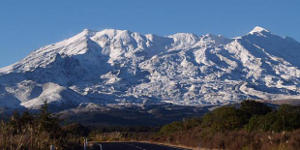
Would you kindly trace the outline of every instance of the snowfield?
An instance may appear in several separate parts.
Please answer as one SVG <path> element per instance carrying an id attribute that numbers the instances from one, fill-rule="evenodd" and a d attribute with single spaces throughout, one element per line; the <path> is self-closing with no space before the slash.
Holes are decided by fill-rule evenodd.
<path id="1" fill-rule="evenodd" d="M 34 51 L 24 59 L 14 64 L 0 69 L 0 107 L 11 108 L 24 108 L 34 109 L 38 108 L 46 101 L 60 109 L 75 108 L 85 105 L 89 106 L 98 105 L 140 105 L 166 103 L 171 103 L 177 105 L 191 105 L 195 106 L 220 105 L 236 102 L 247 99 L 266 99 L 270 100 L 289 99 L 300 99 L 300 44 L 291 38 L 278 36 L 261 27 L 256 27 L 246 35 L 231 39 L 218 35 L 207 34 L 199 36 L 191 33 L 178 33 L 164 37 L 151 34 L 142 34 L 125 30 L 106 29 L 98 32 L 85 29 L 80 33 L 66 40 L 46 46 Z"/>

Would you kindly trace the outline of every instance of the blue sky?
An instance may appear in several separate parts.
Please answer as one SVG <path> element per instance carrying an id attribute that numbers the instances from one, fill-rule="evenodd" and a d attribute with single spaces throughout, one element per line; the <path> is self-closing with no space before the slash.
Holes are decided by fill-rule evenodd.
<path id="1" fill-rule="evenodd" d="M 244 34 L 250 31 L 254 26 L 258 25 L 266 28 L 274 33 L 281 35 L 287 35 L 299 41 L 300 41 L 300 0 L 50 0 L 46 1 L 38 0 L 0 0 L 0 67 L 11 64 L 23 58 L 33 50 L 45 45 L 59 41 L 69 37 L 79 32 L 85 28 L 100 30 L 106 28 L 110 28 L 125 29 L 142 33 L 152 33 L 160 35 L 167 35 L 178 32 L 191 32 L 199 35 L 207 33 L 221 34 L 227 37 L 232 37 Z"/>

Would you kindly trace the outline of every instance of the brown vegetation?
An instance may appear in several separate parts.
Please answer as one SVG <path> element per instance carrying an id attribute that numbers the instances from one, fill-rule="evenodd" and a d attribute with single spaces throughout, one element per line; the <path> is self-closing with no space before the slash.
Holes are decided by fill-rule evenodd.
<path id="1" fill-rule="evenodd" d="M 62 128 L 60 124 L 58 119 L 50 114 L 47 110 L 47 105 L 44 105 L 39 114 L 30 114 L 29 112 L 25 112 L 21 115 L 16 111 L 10 119 L 11 120 L 5 121 L 0 121 L 0 150 L 34 150 L 49 149 L 50 145 L 54 145 L 58 149 L 66 149 L 71 150 L 80 148 L 80 135 L 69 132 L 68 128 Z"/>

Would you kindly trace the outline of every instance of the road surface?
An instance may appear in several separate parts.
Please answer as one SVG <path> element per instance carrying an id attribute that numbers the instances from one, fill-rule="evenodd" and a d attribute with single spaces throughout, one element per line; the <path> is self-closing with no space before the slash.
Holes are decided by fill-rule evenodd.
<path id="1" fill-rule="evenodd" d="M 92 148 L 92 150 L 189 150 L 187 149 L 181 148 L 171 147 L 160 145 L 146 143 L 130 142 L 109 142 L 107 143 L 95 143 Z"/>

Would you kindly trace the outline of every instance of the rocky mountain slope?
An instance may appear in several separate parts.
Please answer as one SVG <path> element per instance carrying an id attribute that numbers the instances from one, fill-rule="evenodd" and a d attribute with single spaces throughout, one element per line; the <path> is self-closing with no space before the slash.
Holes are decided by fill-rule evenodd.
<path id="1" fill-rule="evenodd" d="M 177 105 L 191 105 L 196 106 L 221 105 L 235 102 L 250 98 L 255 99 L 300 99 L 300 43 L 288 37 L 281 37 L 261 27 L 256 27 L 246 35 L 231 39 L 218 35 L 207 34 L 199 36 L 191 33 L 179 33 L 164 37 L 151 34 L 142 34 L 125 30 L 106 29 L 98 32 L 85 29 L 80 33 L 66 40 L 46 46 L 34 51 L 24 59 L 12 65 L 0 69 L 0 107 L 12 109 L 17 108 L 27 108 L 32 109 L 39 108 L 46 101 L 58 111 L 80 107 L 84 105 L 89 106 L 93 104 L 111 106 L 145 105 L 165 103 L 171 103 Z"/>

